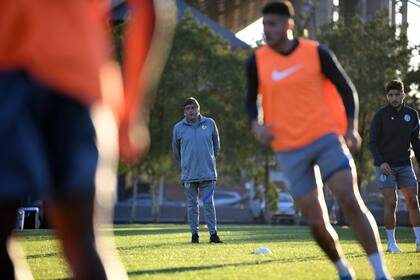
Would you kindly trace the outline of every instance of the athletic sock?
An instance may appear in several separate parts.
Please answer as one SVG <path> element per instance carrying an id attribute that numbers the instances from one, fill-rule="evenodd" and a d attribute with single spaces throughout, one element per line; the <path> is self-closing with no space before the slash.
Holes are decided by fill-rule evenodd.
<path id="1" fill-rule="evenodd" d="M 396 243 L 395 234 L 395 228 L 391 229 L 385 229 L 388 241 L 388 243 Z"/>
<path id="2" fill-rule="evenodd" d="M 344 258 L 340 258 L 339 260 L 334 263 L 335 266 L 339 275 L 340 276 L 344 276 L 351 275 L 351 271 L 349 266 L 345 260 Z"/>
<path id="3" fill-rule="evenodd" d="M 416 239 L 416 243 L 419 244 L 420 244 L 420 227 L 413 227 L 413 229 Z"/>
<path id="4" fill-rule="evenodd" d="M 369 260 L 371 265 L 373 269 L 375 274 L 375 278 L 378 279 L 384 278 L 386 279 L 390 278 L 389 273 L 386 268 L 384 264 L 383 257 L 381 253 L 377 252 L 370 255 L 368 255 Z"/>

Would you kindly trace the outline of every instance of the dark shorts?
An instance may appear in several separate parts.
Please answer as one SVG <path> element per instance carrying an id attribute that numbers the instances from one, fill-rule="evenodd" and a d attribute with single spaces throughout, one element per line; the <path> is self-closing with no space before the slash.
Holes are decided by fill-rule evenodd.
<path id="1" fill-rule="evenodd" d="M 394 188 L 392 189 L 403 187 L 408 187 L 417 188 L 417 181 L 416 176 L 413 169 L 413 167 L 410 163 L 410 165 L 395 167 L 391 167 L 391 175 L 385 176 L 381 171 L 379 166 L 375 166 L 376 172 L 376 176 L 377 184 L 380 189 L 389 188 Z"/>
<path id="2" fill-rule="evenodd" d="M 95 131 L 88 108 L 81 104 L 40 84 L 32 79 L 24 71 L 0 72 L 0 200 L 8 200 L 23 199 L 29 196 L 35 197 L 48 196 L 58 199 L 94 195 L 95 175 L 98 159 Z"/>
<path id="3" fill-rule="evenodd" d="M 334 174 L 339 170 L 350 169 L 354 164 L 350 152 L 343 145 L 336 134 L 328 134 L 301 148 L 284 152 L 276 152 L 278 162 L 287 180 L 287 188 L 294 198 L 298 199 L 313 191 L 317 185 L 315 172 L 314 168 L 316 164 L 319 167 L 321 178 L 324 183 Z"/>

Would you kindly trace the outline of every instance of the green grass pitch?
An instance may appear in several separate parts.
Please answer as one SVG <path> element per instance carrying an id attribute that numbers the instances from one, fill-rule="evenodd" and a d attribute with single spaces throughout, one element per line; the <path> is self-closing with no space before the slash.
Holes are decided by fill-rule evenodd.
<path id="1" fill-rule="evenodd" d="M 116 247 L 131 279 L 338 279 L 335 269 L 312 239 L 308 228 L 304 226 L 234 225 L 219 225 L 219 234 L 225 244 L 208 244 L 209 234 L 202 225 L 199 244 L 191 244 L 187 225 L 155 224 L 134 224 L 132 225 L 117 225 L 114 229 Z M 20 236 L 20 243 L 27 255 L 27 259 L 35 279 L 61 279 L 69 277 L 68 269 L 60 253 L 59 245 L 51 230 L 25 230 Z M 385 253 L 386 263 L 395 279 L 420 279 L 420 253 L 415 252 L 415 239 L 411 228 L 399 227 L 396 234 L 397 241 L 404 252 L 400 254 Z M 362 249 L 354 239 L 351 229 L 336 227 L 343 249 L 349 262 L 355 269 L 358 279 L 374 279 L 371 269 Z M 273 255 L 255 255 L 255 250 L 260 247 L 266 247 L 273 251 Z M 385 248 L 383 227 L 381 231 L 382 243 Z"/>

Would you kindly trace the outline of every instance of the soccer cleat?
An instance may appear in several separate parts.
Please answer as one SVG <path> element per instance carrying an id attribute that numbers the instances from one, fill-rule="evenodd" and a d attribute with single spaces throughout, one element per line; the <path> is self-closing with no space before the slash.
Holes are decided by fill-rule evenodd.
<path id="1" fill-rule="evenodd" d="M 397 245 L 396 243 L 392 242 L 393 243 L 388 243 L 387 249 L 386 252 L 395 253 L 401 253 L 402 251 Z"/>
<path id="2" fill-rule="evenodd" d="M 208 242 L 213 243 L 223 243 L 223 240 L 222 242 L 217 234 L 217 232 L 213 234 L 211 234 L 210 239 L 210 241 Z"/>
<path id="3" fill-rule="evenodd" d="M 199 237 L 198 233 L 193 233 L 192 236 L 191 243 L 199 243 Z"/>

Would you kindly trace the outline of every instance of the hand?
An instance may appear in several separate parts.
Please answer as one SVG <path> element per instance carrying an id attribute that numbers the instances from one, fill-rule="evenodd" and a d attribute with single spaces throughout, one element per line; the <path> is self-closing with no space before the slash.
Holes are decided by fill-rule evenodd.
<path id="1" fill-rule="evenodd" d="M 354 152 L 355 151 L 360 149 L 362 140 L 357 130 L 353 129 L 350 130 L 349 129 L 344 137 L 345 138 L 345 142 L 350 151 Z"/>
<path id="2" fill-rule="evenodd" d="M 259 142 L 265 145 L 267 145 L 273 140 L 275 136 L 273 132 L 272 133 L 271 128 L 270 126 L 262 125 L 258 124 L 255 120 L 252 124 L 252 130 L 255 136 Z"/>
<path id="3" fill-rule="evenodd" d="M 417 182 L 420 182 L 420 177 L 419 179 L 420 175 L 420 167 L 419 167 L 417 175 Z"/>
<path id="4" fill-rule="evenodd" d="M 125 161 L 130 162 L 135 162 L 141 159 L 146 153 L 150 144 L 150 136 L 149 131 L 147 127 L 144 123 L 138 123 L 128 122 L 127 120 L 123 120 L 120 125 L 119 132 L 120 158 Z"/>
<path id="5" fill-rule="evenodd" d="M 387 176 L 391 175 L 392 171 L 388 163 L 385 162 L 380 165 L 380 169 L 383 175 L 384 174 L 386 176 Z"/>

